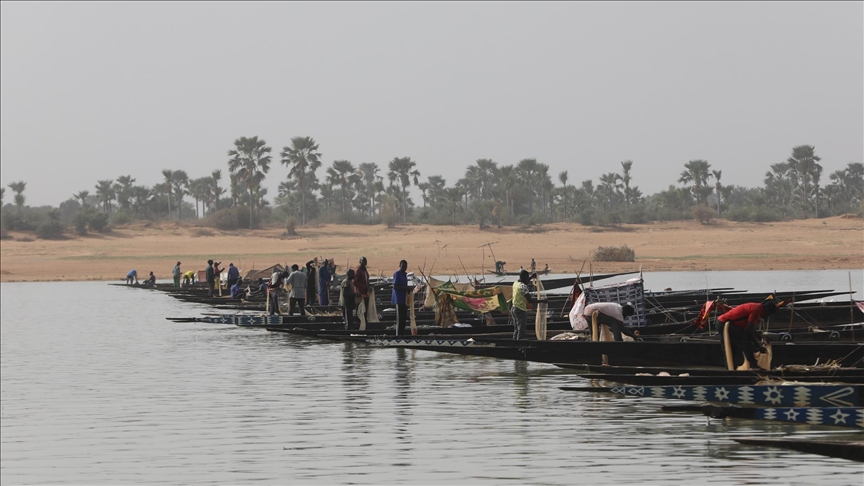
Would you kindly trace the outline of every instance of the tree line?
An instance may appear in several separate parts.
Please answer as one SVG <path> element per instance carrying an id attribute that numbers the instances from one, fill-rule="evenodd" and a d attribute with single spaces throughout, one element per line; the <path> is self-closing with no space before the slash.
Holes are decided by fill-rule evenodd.
<path id="1" fill-rule="evenodd" d="M 749 188 L 722 184 L 722 171 L 701 159 L 686 161 L 676 183 L 653 195 L 644 195 L 632 177 L 633 160 L 622 161 L 614 170 L 573 185 L 568 170 L 553 176 L 548 165 L 530 157 L 506 166 L 487 158 L 474 161 L 459 178 L 438 174 L 422 175 L 418 163 L 410 157 L 395 157 L 385 165 L 336 160 L 324 169 L 318 143 L 311 137 L 294 137 L 279 153 L 278 161 L 289 169 L 271 204 L 263 184 L 273 162 L 272 148 L 258 136 L 237 138 L 226 154 L 228 179 L 223 184 L 221 168 L 203 177 L 191 178 L 185 170 L 162 169 L 163 181 L 150 187 L 138 185 L 131 175 L 97 181 L 93 190 L 80 190 L 57 208 L 56 220 L 75 225 L 79 232 L 138 220 L 183 219 L 207 219 L 216 227 L 255 227 L 263 223 L 287 223 L 291 227 L 312 222 L 386 224 L 414 222 L 437 224 L 522 225 L 562 221 L 601 225 L 696 218 L 704 222 L 721 217 L 741 221 L 772 221 L 822 217 L 846 213 L 864 214 L 864 163 L 851 163 L 829 175 L 827 184 L 823 184 L 823 169 L 812 145 L 795 146 L 786 160 L 769 166 L 761 187 Z M 22 227 L 26 181 L 9 183 L 18 215 L 4 207 L 4 221 Z M 415 203 L 408 192 L 416 186 L 421 200 Z"/>

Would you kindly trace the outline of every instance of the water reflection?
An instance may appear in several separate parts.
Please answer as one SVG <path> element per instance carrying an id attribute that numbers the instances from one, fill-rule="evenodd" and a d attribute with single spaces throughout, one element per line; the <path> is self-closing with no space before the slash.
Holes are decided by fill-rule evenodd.
<path id="1" fill-rule="evenodd" d="M 100 283 L 1 284 L 0 291 L 0 418 L 0 472 L 3 484 L 86 483 L 112 484 L 315 483 L 334 484 L 359 483 L 614 484 L 861 484 L 860 464 L 793 452 L 741 447 L 730 438 L 751 435 L 825 435 L 839 433 L 836 429 L 764 422 L 708 419 L 698 414 L 661 412 L 663 400 L 561 391 L 563 385 L 590 386 L 589 382 L 552 365 L 401 349 L 382 349 L 359 343 L 337 343 L 230 326 L 166 321 L 165 316 L 194 315 L 212 309 L 188 305 L 157 293 L 106 286 Z M 56 309 L 74 310 L 59 320 Z M 54 305 L 43 305 L 47 294 Z"/>

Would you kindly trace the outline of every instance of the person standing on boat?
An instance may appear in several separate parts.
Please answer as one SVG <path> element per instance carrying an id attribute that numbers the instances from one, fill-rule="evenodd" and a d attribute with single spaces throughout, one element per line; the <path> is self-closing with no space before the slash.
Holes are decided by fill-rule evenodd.
<path id="1" fill-rule="evenodd" d="M 399 269 L 393 274 L 393 286 L 391 303 L 396 304 L 397 314 L 397 319 L 396 336 L 405 336 L 405 329 L 408 319 L 409 308 L 407 302 L 407 294 L 412 288 L 408 286 L 407 275 L 407 267 L 408 265 L 406 260 L 399 261 Z"/>
<path id="2" fill-rule="evenodd" d="M 325 258 L 324 264 L 318 269 L 318 291 L 319 305 L 325 306 L 329 305 L 329 285 L 331 281 L 331 275 L 329 267 L 329 262 Z"/>
<path id="3" fill-rule="evenodd" d="M 358 307 L 357 314 L 358 318 L 360 317 L 359 304 L 364 303 L 364 312 L 367 312 L 369 307 L 369 274 L 367 268 L 367 260 L 365 256 L 360 256 L 359 265 L 355 270 L 355 274 L 353 282 L 355 297 L 358 301 L 357 303 Z"/>
<path id="4" fill-rule="evenodd" d="M 526 338 L 527 316 L 527 305 L 529 302 L 533 304 L 548 302 L 544 299 L 536 299 L 531 296 L 528 285 L 532 277 L 536 278 L 536 274 L 531 275 L 525 269 L 520 270 L 519 279 L 513 283 L 511 311 L 511 316 L 514 327 L 513 340 L 522 340 Z"/>
<path id="5" fill-rule="evenodd" d="M 180 267 L 181 263 L 182 262 L 178 261 L 172 270 L 173 281 L 175 287 L 179 287 L 180 285 L 180 281 L 182 273 Z"/>
<path id="6" fill-rule="evenodd" d="M 531 259 L 530 267 L 530 271 L 532 274 L 536 273 L 536 263 L 534 258 Z"/>
<path id="7" fill-rule="evenodd" d="M 292 285 L 289 296 L 289 316 L 293 315 L 295 307 L 299 307 L 299 315 L 306 316 L 305 307 L 307 288 L 307 274 L 303 271 L 299 271 L 299 265 L 295 264 L 291 266 L 292 270 L 285 283 Z"/>
<path id="8" fill-rule="evenodd" d="M 278 300 L 279 290 L 284 284 L 286 279 L 289 275 L 289 271 L 275 271 L 271 276 L 270 281 L 267 287 L 269 304 L 268 313 L 270 316 L 280 314 Z"/>
<path id="9" fill-rule="evenodd" d="M 623 305 L 612 302 L 601 302 L 586 305 L 583 314 L 590 322 L 594 313 L 598 313 L 597 321 L 599 325 L 606 325 L 612 333 L 615 341 L 623 341 L 622 333 L 634 339 L 639 337 L 639 330 L 634 331 L 624 325 L 624 319 L 635 314 L 635 309 L 631 303 L 627 303 Z"/>
<path id="10" fill-rule="evenodd" d="M 234 263 L 229 263 L 229 266 L 227 270 L 227 286 L 230 290 L 234 285 L 240 281 L 239 274 L 239 269 L 232 264 Z"/>
<path id="11" fill-rule="evenodd" d="M 346 279 L 341 283 L 343 312 L 343 318 L 345 325 L 345 330 L 353 330 L 353 320 L 355 309 L 355 302 L 354 281 L 355 273 L 353 269 L 348 269 L 346 273 Z"/>
<path id="12" fill-rule="evenodd" d="M 139 283 L 137 275 L 137 271 L 134 269 L 128 272 L 126 278 L 126 284 L 133 284 L 133 280 L 136 285 Z"/>
<path id="13" fill-rule="evenodd" d="M 756 325 L 764 317 L 773 315 L 776 311 L 776 304 L 772 301 L 766 301 L 761 303 L 747 303 L 741 304 L 721 315 L 717 319 L 721 337 L 721 344 L 725 347 L 723 339 L 723 328 L 729 322 L 729 340 L 732 350 L 733 357 L 742 353 L 750 364 L 752 369 L 760 369 L 755 358 L 755 350 L 765 354 L 768 350 L 763 346 L 761 338 L 756 330 Z"/>
<path id="14" fill-rule="evenodd" d="M 205 271 L 205 279 L 207 284 L 208 292 L 208 297 L 213 297 L 214 289 L 215 278 L 215 274 L 213 265 L 214 263 L 212 259 L 207 261 L 207 267 Z"/>

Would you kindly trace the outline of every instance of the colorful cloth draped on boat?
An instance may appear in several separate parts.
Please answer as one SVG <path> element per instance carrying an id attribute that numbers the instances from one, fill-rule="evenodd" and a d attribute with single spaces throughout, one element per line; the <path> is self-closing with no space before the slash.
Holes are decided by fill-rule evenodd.
<path id="1" fill-rule="evenodd" d="M 442 293 L 446 293 L 451 297 L 453 306 L 465 310 L 482 313 L 487 313 L 497 309 L 503 313 L 509 312 L 509 310 L 506 297 L 500 286 L 464 291 L 458 290 L 453 283 L 449 281 L 432 288 L 436 296 Z"/>
<path id="2" fill-rule="evenodd" d="M 474 290 L 474 286 L 469 283 L 465 284 L 459 283 L 454 283 L 437 279 L 433 277 L 427 277 L 426 279 L 430 288 L 434 289 L 442 285 L 447 284 L 457 291 L 464 292 L 469 292 Z M 435 304 L 435 300 L 436 296 L 433 291 L 428 291 L 423 305 L 426 308 L 432 308 Z"/>

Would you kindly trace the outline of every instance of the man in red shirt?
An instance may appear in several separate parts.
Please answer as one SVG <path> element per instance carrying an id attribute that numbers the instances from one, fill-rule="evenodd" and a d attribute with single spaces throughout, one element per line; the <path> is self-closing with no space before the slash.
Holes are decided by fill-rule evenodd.
<path id="1" fill-rule="evenodd" d="M 723 344 L 722 331 L 726 323 L 729 323 L 729 336 L 733 357 L 743 353 L 745 358 L 750 362 L 752 369 L 759 369 L 754 353 L 757 350 L 763 353 L 767 352 L 766 348 L 762 346 L 761 338 L 756 331 L 756 325 L 762 317 L 773 315 L 777 309 L 773 301 L 766 301 L 762 303 L 747 303 L 739 305 L 717 318 L 721 332 L 721 344 Z"/>

